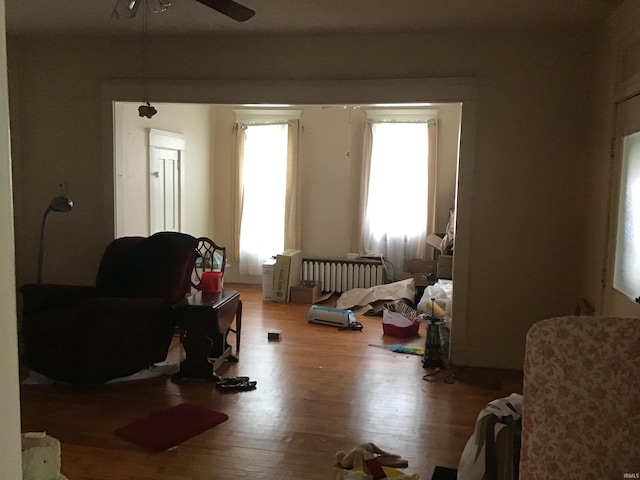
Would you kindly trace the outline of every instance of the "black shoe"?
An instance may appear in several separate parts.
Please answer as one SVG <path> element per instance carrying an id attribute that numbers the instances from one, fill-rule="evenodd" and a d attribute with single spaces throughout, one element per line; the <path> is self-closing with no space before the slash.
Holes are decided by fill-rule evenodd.
<path id="1" fill-rule="evenodd" d="M 217 388 L 222 391 L 228 392 L 237 391 L 245 391 L 252 390 L 256 388 L 257 382 L 255 381 L 245 381 L 243 382 L 224 384 L 217 383 Z"/>
<path id="2" fill-rule="evenodd" d="M 243 377 L 239 377 L 219 378 L 216 382 L 217 385 L 235 385 L 240 384 L 246 382 L 247 382 L 251 379 L 249 377 L 241 376 Z"/>

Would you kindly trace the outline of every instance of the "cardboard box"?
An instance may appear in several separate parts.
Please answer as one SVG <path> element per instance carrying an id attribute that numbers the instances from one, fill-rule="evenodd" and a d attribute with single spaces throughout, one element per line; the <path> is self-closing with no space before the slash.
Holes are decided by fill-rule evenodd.
<path id="1" fill-rule="evenodd" d="M 280 341 L 282 338 L 282 331 L 280 330 L 270 330 L 268 331 L 268 335 L 267 337 L 269 341 Z"/>
<path id="2" fill-rule="evenodd" d="M 449 255 L 439 254 L 437 262 L 437 274 L 438 278 L 452 279 L 453 255 Z"/>
<path id="3" fill-rule="evenodd" d="M 300 283 L 300 285 L 291 287 L 290 292 L 290 299 L 291 303 L 298 303 L 313 304 L 317 301 L 321 294 L 321 286 L 319 282 L 311 281 L 305 281 Z"/>
<path id="4" fill-rule="evenodd" d="M 405 262 L 405 272 L 400 274 L 400 279 L 414 278 L 416 286 L 426 286 L 430 284 L 427 277 L 431 274 L 437 272 L 437 265 L 435 261 L 429 260 L 413 259 Z"/>
<path id="5" fill-rule="evenodd" d="M 436 252 L 441 253 L 442 251 L 442 242 L 445 235 L 444 233 L 434 233 L 436 234 L 432 234 L 428 235 L 426 240 L 428 245 L 429 245 L 434 248 Z"/>
<path id="6" fill-rule="evenodd" d="M 276 259 L 270 259 L 263 263 L 262 268 L 262 288 L 263 300 L 273 300 L 273 282 Z"/>
<path id="7" fill-rule="evenodd" d="M 289 249 L 276 256 L 276 260 L 274 268 L 273 287 L 273 301 L 285 303 L 290 302 L 290 288 L 299 284 L 301 276 L 302 266 L 302 250 Z"/>

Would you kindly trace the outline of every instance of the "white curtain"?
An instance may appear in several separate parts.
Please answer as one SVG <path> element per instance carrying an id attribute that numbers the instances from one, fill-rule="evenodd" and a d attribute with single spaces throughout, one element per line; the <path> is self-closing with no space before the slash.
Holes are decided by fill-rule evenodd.
<path id="1" fill-rule="evenodd" d="M 234 260 L 239 262 L 239 274 L 262 275 L 262 265 L 266 260 L 288 248 L 295 248 L 299 241 L 299 216 L 297 170 L 298 121 L 289 123 L 252 125 L 237 124 L 235 128 L 236 140 L 236 180 L 234 227 L 235 247 L 232 253 Z"/>
<path id="2" fill-rule="evenodd" d="M 403 272 L 405 260 L 426 257 L 426 236 L 433 231 L 435 190 L 435 154 L 436 122 L 408 123 L 395 122 L 366 124 L 364 138 L 360 224 L 361 251 L 367 254 L 382 254 L 395 268 L 396 272 Z"/>
<path id="3" fill-rule="evenodd" d="M 286 191 L 285 204 L 285 218 L 284 249 L 301 249 L 301 204 L 299 190 L 299 173 L 298 164 L 300 133 L 302 127 L 299 120 L 294 120 L 288 123 L 287 165 Z"/>

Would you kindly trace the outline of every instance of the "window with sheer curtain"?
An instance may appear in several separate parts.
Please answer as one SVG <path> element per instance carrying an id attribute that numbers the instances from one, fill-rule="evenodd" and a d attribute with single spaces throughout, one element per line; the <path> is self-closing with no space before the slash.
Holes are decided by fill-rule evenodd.
<path id="1" fill-rule="evenodd" d="M 435 155 L 436 121 L 419 121 L 368 121 L 365 126 L 365 142 L 361 202 L 361 234 L 362 248 L 366 254 L 384 255 L 397 271 L 403 271 L 405 261 L 416 258 L 426 258 L 426 236 L 433 232 L 435 218 L 433 214 L 435 195 Z"/>
<path id="2" fill-rule="evenodd" d="M 261 121 L 270 123 L 237 123 L 235 130 L 237 137 L 236 141 L 237 153 L 237 187 L 235 219 L 236 243 L 233 257 L 238 261 L 240 274 L 262 275 L 262 263 L 287 248 L 296 248 L 299 241 L 299 208 L 297 204 L 297 145 L 299 124 L 298 120 L 285 121 L 261 116 Z"/>

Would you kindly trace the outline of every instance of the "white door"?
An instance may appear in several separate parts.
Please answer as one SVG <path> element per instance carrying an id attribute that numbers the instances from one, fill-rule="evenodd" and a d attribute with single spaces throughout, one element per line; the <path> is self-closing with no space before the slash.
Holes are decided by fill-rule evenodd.
<path id="1" fill-rule="evenodd" d="M 180 231 L 180 191 L 179 152 L 175 150 L 170 150 L 156 147 L 152 147 L 150 153 L 151 164 L 150 169 L 151 173 L 150 182 L 150 234 L 160 231 Z"/>
<path id="2" fill-rule="evenodd" d="M 149 182 L 150 206 L 150 234 L 162 231 L 180 231 L 181 225 L 181 162 L 185 145 L 183 137 L 177 134 L 150 129 L 149 134 L 149 141 L 150 177 Z"/>
<path id="3" fill-rule="evenodd" d="M 614 185 L 611 206 L 611 227 L 609 233 L 609 245 L 605 285 L 604 308 L 604 315 L 628 317 L 640 317 L 640 137 L 640 94 L 619 104 L 617 109 L 613 180 Z"/>

